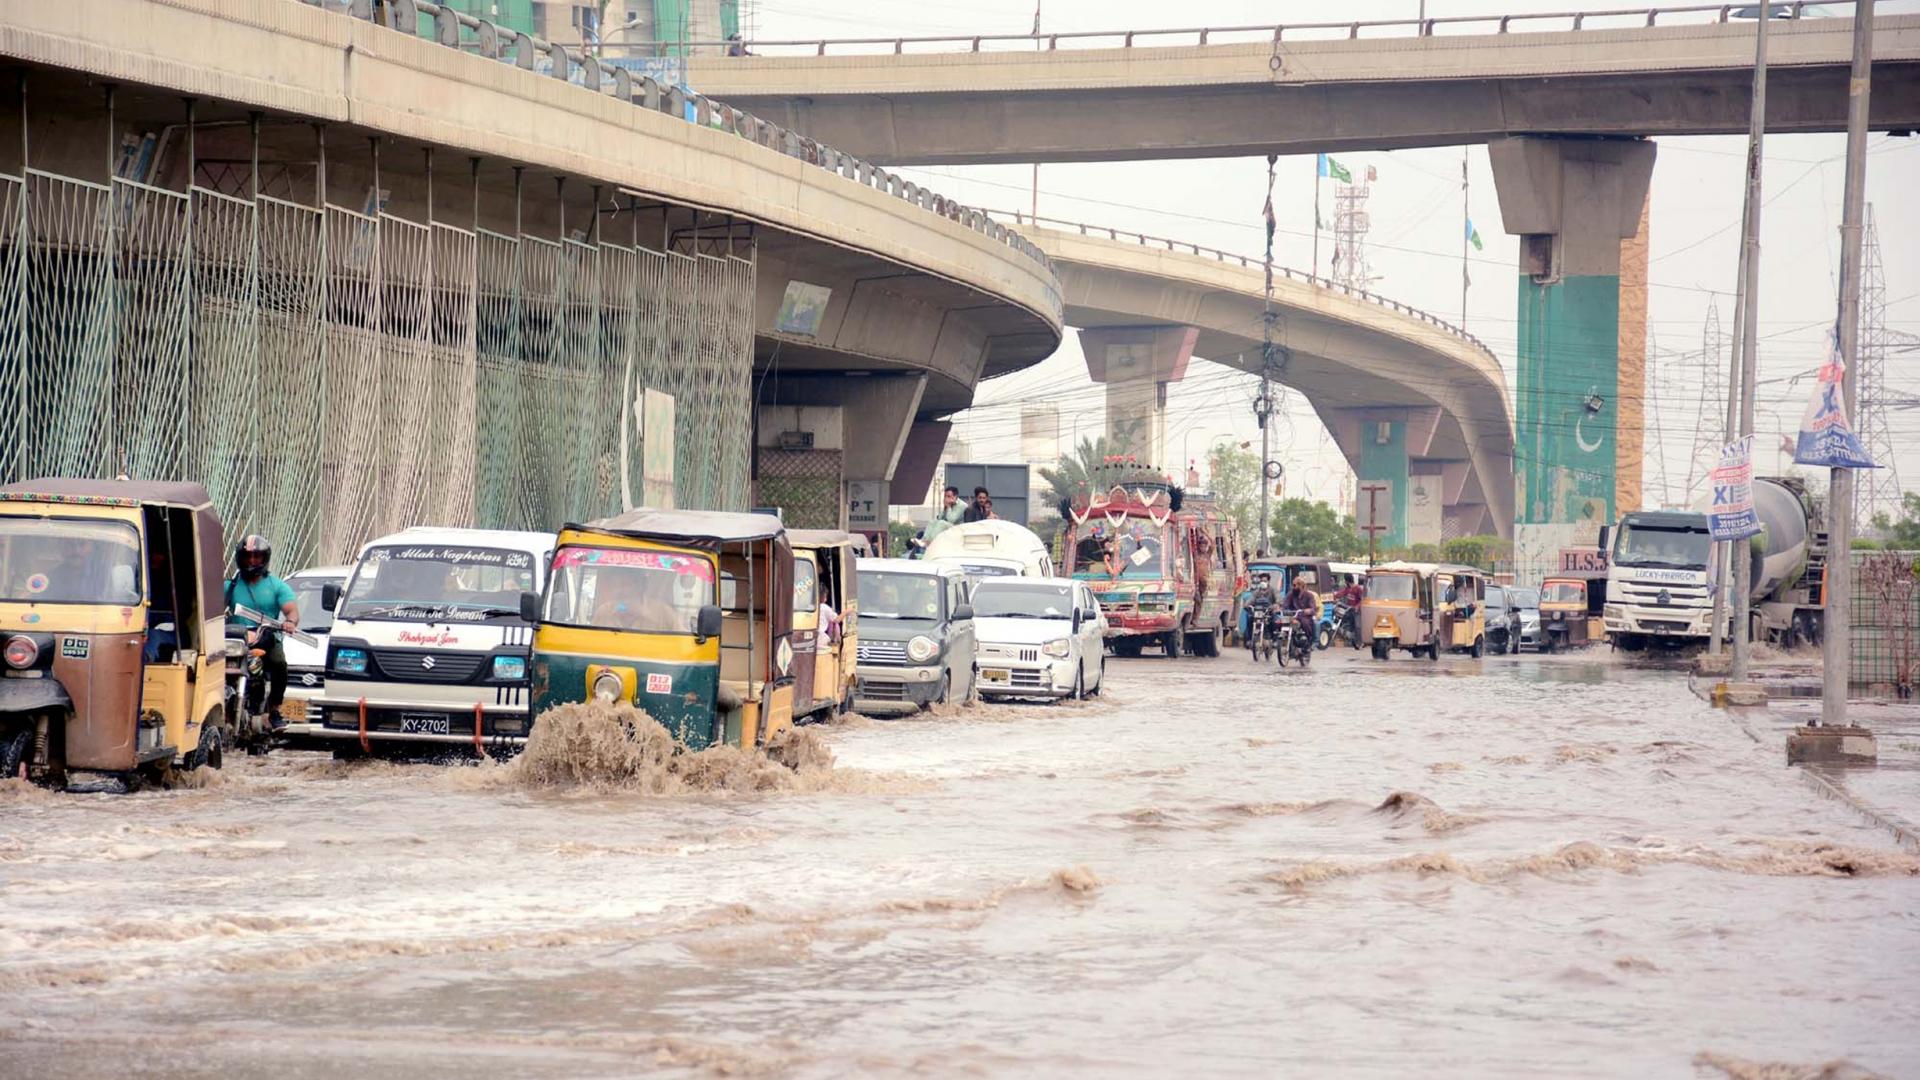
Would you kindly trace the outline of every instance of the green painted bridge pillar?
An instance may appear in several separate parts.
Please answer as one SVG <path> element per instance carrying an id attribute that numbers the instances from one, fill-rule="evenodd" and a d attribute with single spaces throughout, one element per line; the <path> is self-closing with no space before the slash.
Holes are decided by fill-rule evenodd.
<path id="1" fill-rule="evenodd" d="M 1423 450 L 1431 438 L 1431 424 L 1424 421 L 1431 410 L 1394 407 L 1349 408 L 1323 415 L 1355 472 L 1362 493 L 1368 483 L 1386 483 L 1391 500 L 1391 526 L 1378 540 L 1381 548 L 1404 546 L 1409 542 L 1410 459 Z"/>
<path id="2" fill-rule="evenodd" d="M 1519 137 L 1492 141 L 1488 147 L 1506 232 L 1522 237 L 1519 261 L 1515 414 L 1515 558 L 1521 567 L 1536 570 L 1552 565 L 1560 548 L 1595 543 L 1598 527 L 1615 519 L 1619 445 L 1639 446 L 1641 392 L 1621 389 L 1621 248 L 1639 229 L 1655 156 L 1655 144 L 1644 140 Z"/>

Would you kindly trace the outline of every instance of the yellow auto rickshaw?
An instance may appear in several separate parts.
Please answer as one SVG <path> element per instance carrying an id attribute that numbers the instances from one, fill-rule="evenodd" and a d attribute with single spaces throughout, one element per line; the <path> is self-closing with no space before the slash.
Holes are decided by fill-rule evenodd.
<path id="1" fill-rule="evenodd" d="M 795 556 L 794 600 L 795 712 L 797 720 L 824 718 L 851 710 L 857 640 L 857 575 L 854 568 L 857 551 L 865 546 L 864 537 L 836 530 L 791 530 L 788 534 Z"/>
<path id="2" fill-rule="evenodd" d="M 1466 566 L 1441 566 L 1435 568 L 1433 579 L 1433 593 L 1440 601 L 1435 609 L 1438 647 L 1454 652 L 1466 652 L 1477 660 L 1485 654 L 1485 576 L 1482 571 Z"/>
<path id="3" fill-rule="evenodd" d="M 219 767 L 234 735 L 226 718 L 226 644 L 223 589 L 224 533 L 207 491 L 199 484 L 83 479 L 35 479 L 0 488 L 0 749 L 0 775 L 82 790 L 128 790 L 177 768 Z"/>
<path id="4" fill-rule="evenodd" d="M 594 699 L 629 702 L 648 713 L 691 751 L 722 743 L 744 748 L 760 745 L 793 724 L 795 683 L 792 629 L 796 561 L 780 519 L 764 514 L 639 509 L 585 524 L 568 524 L 559 533 L 544 596 L 524 594 L 521 613 L 538 622 L 532 650 L 532 696 L 536 728 L 539 714 L 559 704 Z"/>
<path id="5" fill-rule="evenodd" d="M 1367 646 L 1375 660 L 1386 660 L 1395 648 L 1437 657 L 1433 607 L 1433 564 L 1394 562 L 1379 565 L 1368 573 L 1358 621 L 1362 645 Z"/>
<path id="6" fill-rule="evenodd" d="M 1539 611 L 1541 649 L 1549 653 L 1590 644 L 1587 580 L 1575 577 L 1548 577 L 1542 582 Z"/>

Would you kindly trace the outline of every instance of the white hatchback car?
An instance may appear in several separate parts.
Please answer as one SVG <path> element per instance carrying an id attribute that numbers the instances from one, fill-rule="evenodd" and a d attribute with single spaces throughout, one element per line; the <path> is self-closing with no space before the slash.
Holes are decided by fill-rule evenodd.
<path id="1" fill-rule="evenodd" d="M 972 595 L 977 639 L 978 691 L 982 697 L 1029 698 L 1090 697 L 1100 692 L 1104 679 L 1105 652 L 1102 644 L 1107 623 L 1087 583 L 1065 578 L 999 577 L 980 581 Z"/>

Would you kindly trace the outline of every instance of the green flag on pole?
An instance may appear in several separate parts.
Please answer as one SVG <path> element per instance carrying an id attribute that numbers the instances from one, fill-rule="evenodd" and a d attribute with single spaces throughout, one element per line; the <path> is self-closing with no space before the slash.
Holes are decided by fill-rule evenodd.
<path id="1" fill-rule="evenodd" d="M 1469 218 L 1466 223 L 1466 238 L 1475 250 L 1483 250 L 1482 238 Z"/>
<path id="2" fill-rule="evenodd" d="M 1319 154 L 1317 174 L 1322 177 L 1331 177 L 1339 182 L 1352 183 L 1352 176 L 1348 169 L 1327 154 Z"/>

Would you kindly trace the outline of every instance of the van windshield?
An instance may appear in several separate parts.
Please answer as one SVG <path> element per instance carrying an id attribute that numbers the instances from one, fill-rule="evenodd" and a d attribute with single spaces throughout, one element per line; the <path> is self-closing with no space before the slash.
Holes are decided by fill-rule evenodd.
<path id="1" fill-rule="evenodd" d="M 117 521 L 9 516 L 0 518 L 0 601 L 35 603 L 77 603 L 131 605 L 141 601 L 139 577 L 140 540 L 132 525 Z"/>
<path id="2" fill-rule="evenodd" d="M 944 579 L 936 576 L 872 571 L 860 571 L 859 576 L 858 595 L 860 603 L 860 614 L 863 618 L 936 620 L 940 618 L 940 593 Z"/>
<path id="3" fill-rule="evenodd" d="M 1069 619 L 1073 610 L 1072 586 L 985 582 L 973 593 L 972 602 L 977 617 L 998 617 L 1052 619 Z"/>
<path id="4" fill-rule="evenodd" d="M 299 612 L 302 630 L 311 633 L 324 633 L 329 631 L 334 621 L 334 613 L 326 609 L 322 602 L 324 586 L 328 584 L 345 585 L 344 578 L 300 575 L 288 580 L 288 584 L 295 590 L 295 601 Z"/>
<path id="5" fill-rule="evenodd" d="M 519 595 L 537 590 L 534 557 L 527 552 L 470 546 L 429 544 L 381 546 L 369 549 L 364 555 L 337 613 L 343 619 L 430 622 L 467 622 L 520 620 Z"/>
<path id="6" fill-rule="evenodd" d="M 545 614 L 545 622 L 610 630 L 689 634 L 696 632 L 699 609 L 714 602 L 714 566 L 708 559 L 676 553 L 568 545 L 556 552 Z"/>
<path id="7" fill-rule="evenodd" d="M 1416 587 L 1416 579 L 1412 574 L 1396 573 L 1370 575 L 1366 584 L 1367 599 L 1409 601 L 1415 599 Z"/>

